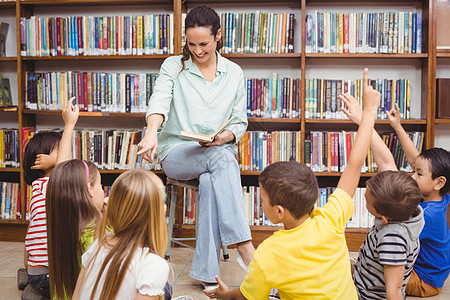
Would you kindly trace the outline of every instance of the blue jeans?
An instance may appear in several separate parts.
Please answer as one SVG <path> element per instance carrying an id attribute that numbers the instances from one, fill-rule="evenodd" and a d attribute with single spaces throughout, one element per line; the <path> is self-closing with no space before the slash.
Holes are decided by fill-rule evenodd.
<path id="1" fill-rule="evenodd" d="M 162 162 L 163 169 L 168 177 L 179 180 L 199 179 L 199 204 L 199 216 L 197 216 L 198 226 L 196 248 L 190 272 L 190 276 L 195 279 L 206 282 L 215 283 L 215 275 L 220 275 L 219 264 L 221 244 L 225 246 L 251 240 L 250 229 L 245 214 L 243 195 L 238 164 L 234 154 L 231 150 L 221 147 L 206 147 L 193 143 L 179 145 L 166 156 Z"/>

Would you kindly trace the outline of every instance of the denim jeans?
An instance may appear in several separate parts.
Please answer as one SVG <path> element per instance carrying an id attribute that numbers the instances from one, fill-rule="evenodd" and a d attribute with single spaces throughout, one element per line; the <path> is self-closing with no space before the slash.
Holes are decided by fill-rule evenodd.
<path id="1" fill-rule="evenodd" d="M 195 216 L 198 224 L 196 247 L 190 273 L 192 278 L 206 282 L 215 283 L 215 275 L 219 275 L 219 264 L 221 244 L 225 246 L 251 240 L 250 228 L 246 219 L 242 188 L 240 178 L 240 171 L 234 153 L 229 149 L 222 147 L 206 147 L 193 143 L 179 145 L 166 156 L 162 162 L 163 169 L 168 177 L 179 180 L 199 179 L 199 202 L 195 204 L 199 206 L 199 216 Z"/>

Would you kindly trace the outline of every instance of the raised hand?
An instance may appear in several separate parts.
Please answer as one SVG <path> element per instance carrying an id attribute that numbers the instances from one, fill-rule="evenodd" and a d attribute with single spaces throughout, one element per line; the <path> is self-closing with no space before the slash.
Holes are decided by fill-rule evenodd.
<path id="1" fill-rule="evenodd" d="M 76 125 L 79 115 L 79 107 L 75 105 L 72 104 L 73 100 L 75 100 L 75 97 L 71 97 L 73 98 L 70 98 L 62 113 L 62 117 L 64 121 L 65 125 L 72 125 L 73 127 Z"/>
<path id="2" fill-rule="evenodd" d="M 339 95 L 339 97 L 345 104 L 347 108 L 343 107 L 341 109 L 348 118 L 353 122 L 358 125 L 359 125 L 362 117 L 362 111 L 360 106 L 358 102 L 354 97 L 349 94 L 341 94 L 343 95 Z"/>
<path id="3" fill-rule="evenodd" d="M 368 69 L 366 68 L 364 69 L 363 80 L 363 106 L 365 111 L 367 109 L 375 112 L 377 111 L 380 104 L 381 98 L 381 94 L 377 91 L 370 85 L 369 86 L 368 75 Z"/>
<path id="4" fill-rule="evenodd" d="M 397 103 L 394 104 L 395 108 L 391 109 L 390 111 L 386 112 L 387 116 L 388 119 L 391 126 L 394 130 L 397 130 L 401 125 L 401 120 L 400 122 L 401 116 L 399 107 Z"/>

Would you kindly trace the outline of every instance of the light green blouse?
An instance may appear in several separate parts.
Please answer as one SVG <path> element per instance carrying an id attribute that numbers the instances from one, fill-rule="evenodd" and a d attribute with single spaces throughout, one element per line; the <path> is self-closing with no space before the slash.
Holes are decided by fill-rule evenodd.
<path id="1" fill-rule="evenodd" d="M 152 114 L 160 114 L 164 116 L 164 120 L 158 139 L 159 156 L 162 160 L 175 147 L 184 143 L 198 143 L 194 141 L 185 140 L 178 137 L 181 131 L 189 131 L 208 135 L 213 133 L 232 116 L 236 116 L 225 129 L 231 131 L 235 137 L 235 141 L 222 145 L 224 147 L 229 147 L 236 153 L 235 142 L 239 141 L 245 132 L 248 124 L 246 112 L 246 94 L 243 73 L 240 67 L 222 56 L 217 51 L 217 65 L 216 78 L 211 82 L 206 81 L 200 71 L 191 59 L 185 62 L 185 70 L 181 71 L 182 67 L 181 56 L 168 57 L 163 63 L 150 100 L 146 118 Z"/>

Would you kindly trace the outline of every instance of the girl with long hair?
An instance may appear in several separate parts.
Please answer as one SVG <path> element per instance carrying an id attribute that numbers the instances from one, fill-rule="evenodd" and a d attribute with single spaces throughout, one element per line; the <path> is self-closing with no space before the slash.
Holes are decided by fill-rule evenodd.
<path id="1" fill-rule="evenodd" d="M 92 162 L 86 162 L 81 160 L 73 159 L 59 164 L 54 168 L 48 184 L 46 205 L 47 215 L 48 248 L 49 260 L 50 287 L 54 299 L 71 298 L 75 288 L 76 281 L 81 269 L 81 256 L 93 242 L 96 223 L 101 217 L 101 210 L 103 205 L 104 195 L 101 183 L 101 177 L 97 168 Z"/>
<path id="2" fill-rule="evenodd" d="M 169 267 L 166 261 L 162 258 L 167 245 L 167 229 L 165 219 L 164 189 L 161 180 L 153 173 L 140 169 L 134 169 L 124 173 L 117 178 L 112 186 L 106 211 L 99 227 L 98 238 L 82 257 L 82 267 L 72 299 L 164 299 L 164 289 L 169 273 Z M 107 225 L 111 229 L 112 233 L 107 232 Z"/>

